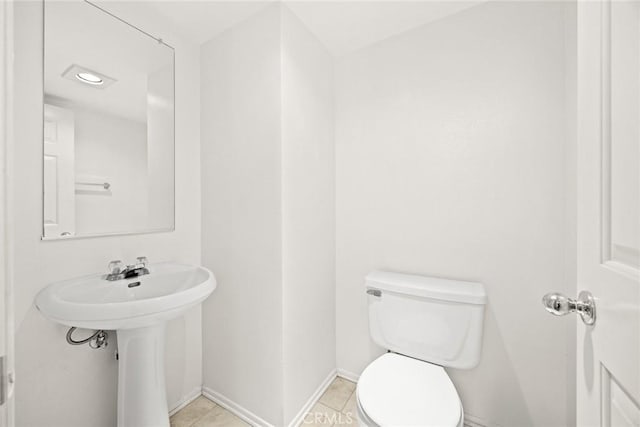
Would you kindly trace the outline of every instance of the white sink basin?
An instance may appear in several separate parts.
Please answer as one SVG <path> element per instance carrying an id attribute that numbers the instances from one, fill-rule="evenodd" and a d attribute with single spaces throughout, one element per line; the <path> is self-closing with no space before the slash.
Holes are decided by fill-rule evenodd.
<path id="1" fill-rule="evenodd" d="M 36 296 L 36 305 L 45 317 L 64 325 L 90 329 L 116 330 L 119 366 L 118 379 L 118 408 L 117 427 L 169 427 L 164 374 L 164 345 L 166 321 L 179 316 L 208 297 L 216 287 L 216 281 L 212 273 L 205 268 L 171 263 L 149 265 L 150 274 L 128 279 L 107 281 L 104 275 L 97 274 L 50 284 Z"/>
<path id="2" fill-rule="evenodd" d="M 180 316 L 190 308 L 200 303 L 210 295 L 217 285 L 212 273 L 205 268 L 172 263 L 160 263 L 149 265 L 150 274 L 134 278 L 115 281 L 106 281 L 103 275 L 96 274 L 54 283 L 42 290 L 36 297 L 36 307 L 49 319 L 65 325 L 83 328 L 112 330 L 137 328 L 151 325 Z"/>

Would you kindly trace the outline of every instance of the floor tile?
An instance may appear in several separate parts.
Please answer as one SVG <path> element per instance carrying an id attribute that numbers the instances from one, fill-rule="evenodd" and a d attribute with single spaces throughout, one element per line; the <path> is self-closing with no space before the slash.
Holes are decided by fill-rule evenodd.
<path id="1" fill-rule="evenodd" d="M 354 391 L 349 398 L 341 412 L 345 414 L 348 414 L 355 418 L 357 412 L 356 397 L 356 391 Z"/>
<path id="2" fill-rule="evenodd" d="M 203 417 L 198 420 L 192 427 L 249 427 L 251 426 L 230 412 L 219 406 L 217 406 L 210 411 Z"/>
<path id="3" fill-rule="evenodd" d="M 316 403 L 308 413 L 304 417 L 300 427 L 331 427 L 337 422 L 339 422 L 344 415 L 335 410 L 320 403 Z"/>
<path id="4" fill-rule="evenodd" d="M 200 396 L 175 414 L 170 419 L 171 427 L 190 427 L 197 421 L 217 406 L 215 403 L 202 396 Z"/>
<path id="5" fill-rule="evenodd" d="M 339 417 L 337 421 L 334 425 L 333 427 L 343 427 L 347 426 L 356 427 L 358 426 L 357 416 L 354 414 L 347 414 L 341 413 L 341 417 Z"/>
<path id="6" fill-rule="evenodd" d="M 324 427 L 357 426 L 355 383 L 341 378 L 337 377 L 302 421 L 300 427 Z M 250 427 L 247 423 L 222 407 L 202 396 L 201 396 L 171 417 L 171 427 Z"/>
<path id="7" fill-rule="evenodd" d="M 337 377 L 331 384 L 321 397 L 319 402 L 328 407 L 340 411 L 343 409 L 349 398 L 355 389 L 356 385 L 354 383 L 339 377 Z"/>

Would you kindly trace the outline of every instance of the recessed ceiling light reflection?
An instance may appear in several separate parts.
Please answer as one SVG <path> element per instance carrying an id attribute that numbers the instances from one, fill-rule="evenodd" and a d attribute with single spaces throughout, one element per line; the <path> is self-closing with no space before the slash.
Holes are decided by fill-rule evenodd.
<path id="1" fill-rule="evenodd" d="M 95 85 L 101 85 L 104 83 L 103 79 L 91 73 L 86 72 L 76 73 L 76 78 L 82 82 L 85 83 Z"/>
<path id="2" fill-rule="evenodd" d="M 101 90 L 106 88 L 115 83 L 117 80 L 102 73 L 76 64 L 72 64 L 62 73 L 62 77 L 65 79 Z"/>

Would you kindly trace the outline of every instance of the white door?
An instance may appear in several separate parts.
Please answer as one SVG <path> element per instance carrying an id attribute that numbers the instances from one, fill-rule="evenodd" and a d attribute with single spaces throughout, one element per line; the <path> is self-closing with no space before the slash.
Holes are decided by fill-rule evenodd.
<path id="1" fill-rule="evenodd" d="M 74 117 L 73 112 L 67 109 L 51 105 L 45 103 L 44 108 L 44 226 L 44 237 L 56 237 L 73 236 L 75 232 L 75 194 L 74 145 Z"/>
<path id="2" fill-rule="evenodd" d="M 591 327 L 578 321 L 577 338 L 577 426 L 640 426 L 640 1 L 586 1 L 578 3 L 578 290 L 589 290 L 596 299 L 596 322 Z"/>

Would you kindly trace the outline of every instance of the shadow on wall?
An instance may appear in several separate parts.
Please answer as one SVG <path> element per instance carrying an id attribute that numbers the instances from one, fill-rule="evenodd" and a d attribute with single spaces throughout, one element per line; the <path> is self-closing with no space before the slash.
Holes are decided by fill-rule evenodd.
<path id="1" fill-rule="evenodd" d="M 71 346 L 64 340 L 68 327 L 46 320 L 35 306 L 31 306 L 16 332 L 16 354 L 21 355 L 16 361 L 16 425 L 23 427 L 112 427 L 116 425 L 118 364 L 115 355 L 117 348 L 116 331 L 108 331 L 108 347 L 94 350 L 87 345 Z M 173 350 L 166 352 L 165 366 L 172 368 L 166 370 L 167 396 L 170 408 L 192 394 L 193 390 L 185 390 L 186 369 L 189 352 L 197 352 L 201 349 L 188 348 L 185 331 L 188 327 L 185 317 L 167 323 L 166 347 Z M 77 337 L 86 337 L 87 330 L 77 330 Z"/>
<path id="2" fill-rule="evenodd" d="M 48 320 L 39 313 L 36 307 L 32 306 L 26 314 L 16 331 L 16 354 L 20 356 L 16 361 L 16 389 L 15 393 L 16 419 L 16 426 L 51 427 L 86 427 L 89 423 L 94 427 L 111 427 L 116 424 L 117 404 L 117 384 L 118 366 L 114 356 L 117 345 L 115 333 L 109 330 L 108 347 L 94 351 L 88 345 L 72 346 L 66 343 L 65 336 L 68 328 Z"/>
<path id="3" fill-rule="evenodd" d="M 503 419 L 518 419 L 520 427 L 531 427 L 535 425 L 526 402 L 519 378 L 517 369 L 514 365 L 509 354 L 490 301 L 485 310 L 485 328 L 483 340 L 483 347 L 480 365 L 489 361 L 494 366 L 500 366 L 502 371 L 499 377 L 490 376 L 491 370 L 487 369 L 460 370 L 456 369 L 446 369 L 455 385 L 459 383 L 465 384 L 465 389 L 457 388 L 465 410 L 465 417 L 471 421 L 475 421 L 482 425 L 489 425 L 490 421 L 474 416 L 473 409 L 465 406 L 465 402 L 470 402 L 474 400 L 473 396 L 477 394 L 489 395 L 484 400 L 484 404 L 489 406 L 483 409 L 483 413 L 495 414 L 501 413 Z M 510 390 L 510 401 L 506 405 L 500 393 L 494 393 L 494 389 Z M 491 384 L 491 388 L 487 389 L 484 385 Z"/>
<path id="4" fill-rule="evenodd" d="M 186 397 L 190 396 L 191 390 L 183 390 L 185 381 L 184 380 L 187 376 L 186 368 L 188 363 L 187 351 L 201 351 L 200 346 L 196 349 L 189 349 L 186 339 L 186 330 L 188 326 L 185 317 L 182 316 L 167 323 L 167 330 L 165 334 L 165 376 L 167 387 L 167 398 L 170 412 L 173 408 L 171 407 Z M 166 368 L 171 366 L 171 370 Z M 174 351 L 178 349 L 182 351 Z M 168 385 L 176 385 L 172 387 Z"/>

